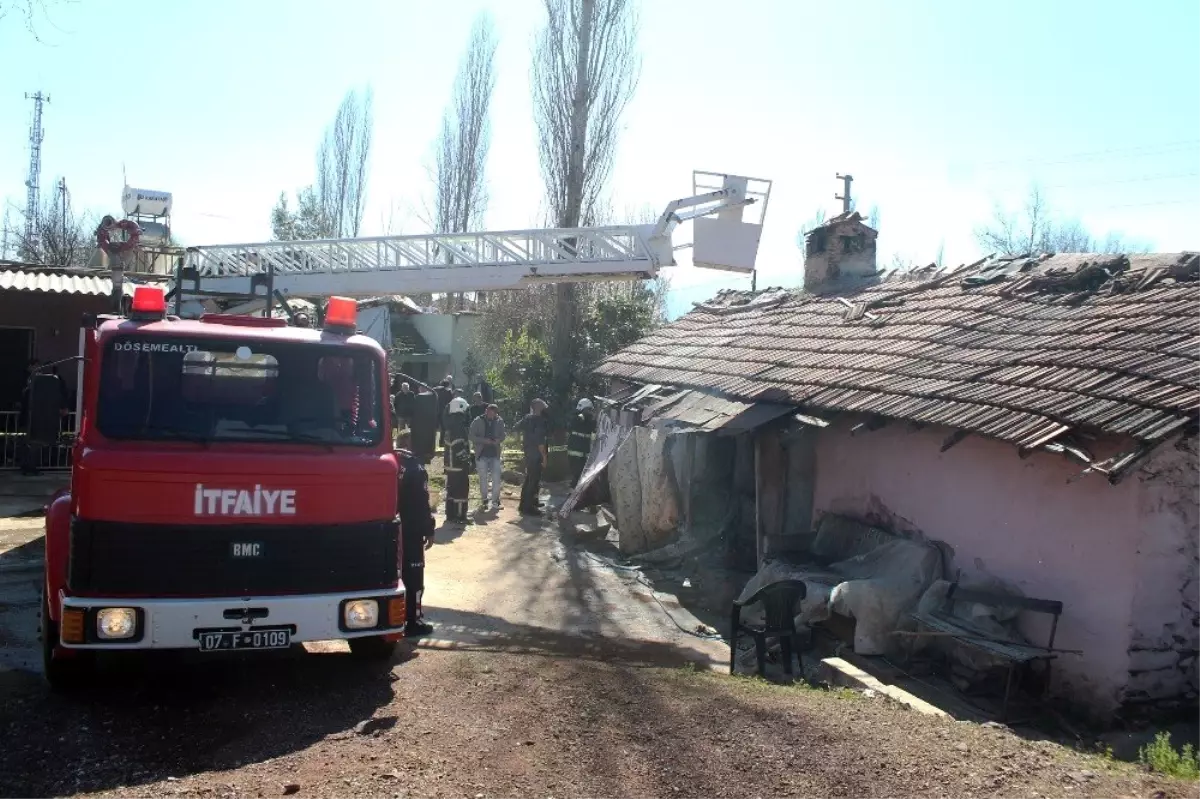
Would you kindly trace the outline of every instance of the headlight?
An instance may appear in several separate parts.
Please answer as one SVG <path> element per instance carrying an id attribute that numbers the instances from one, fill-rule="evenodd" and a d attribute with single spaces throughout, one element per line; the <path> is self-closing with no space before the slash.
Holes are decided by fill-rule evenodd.
<path id="1" fill-rule="evenodd" d="M 99 638 L 104 640 L 125 639 L 133 637 L 137 630 L 137 616 L 134 608 L 102 608 L 97 612 L 96 623 L 96 631 Z"/>
<path id="2" fill-rule="evenodd" d="M 379 609 L 378 602 L 373 599 L 350 600 L 344 605 L 343 614 L 344 626 L 348 629 L 364 629 L 376 627 L 379 619 Z"/>

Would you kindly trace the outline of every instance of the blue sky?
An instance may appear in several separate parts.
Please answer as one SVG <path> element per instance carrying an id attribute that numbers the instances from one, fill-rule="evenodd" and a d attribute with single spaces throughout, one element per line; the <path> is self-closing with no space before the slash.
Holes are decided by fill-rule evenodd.
<path id="1" fill-rule="evenodd" d="M 1192 0 L 1150 0 L 1141 4 L 1013 0 L 1005 3 L 863 0 L 852 5 L 796 0 L 641 0 L 641 83 L 627 114 L 609 197 L 617 209 L 662 205 L 690 193 L 692 169 L 732 172 L 775 180 L 759 256 L 759 286 L 798 283 L 801 274 L 796 229 L 820 207 L 837 211 L 835 172 L 851 172 L 862 204 L 880 207 L 880 253 L 928 263 L 944 244 L 946 260 L 960 262 L 978 257 L 973 231 L 999 203 L 1016 207 L 1034 180 L 1043 186 L 1054 208 L 1100 233 L 1115 230 L 1165 251 L 1200 247 L 1200 4 Z M 30 91 L 48 92 L 42 185 L 65 175 L 75 207 L 98 214 L 118 212 L 123 168 L 132 186 L 174 192 L 174 232 L 189 245 L 262 240 L 269 235 L 269 211 L 279 193 L 311 182 L 317 142 L 345 91 L 368 84 L 374 88 L 376 124 L 365 233 L 424 231 L 419 212 L 428 193 L 426 163 L 474 15 L 490 10 L 500 37 L 489 177 L 489 229 L 539 226 L 543 205 L 529 92 L 529 51 L 543 12 L 539 0 L 456 0 L 448 2 L 274 0 L 185 2 L 78 0 L 49 4 L 35 41 L 13 15 L 0 21 L 0 198 L 23 205 Z M 747 287 L 749 279 L 683 266 L 671 270 L 673 314 L 725 287 Z"/>

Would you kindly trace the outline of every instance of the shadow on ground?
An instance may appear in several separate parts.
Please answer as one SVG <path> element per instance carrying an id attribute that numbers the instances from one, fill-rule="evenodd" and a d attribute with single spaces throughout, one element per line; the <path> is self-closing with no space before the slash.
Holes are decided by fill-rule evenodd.
<path id="1" fill-rule="evenodd" d="M 708 661 L 701 653 L 668 642 L 627 638 L 615 638 L 584 630 L 574 632 L 511 622 L 491 616 L 443 608 L 425 606 L 425 614 L 436 626 L 434 635 L 417 643 L 420 649 L 430 649 L 529 655 L 540 657 L 615 663 L 641 667 L 665 667 L 708 666 Z"/>
<path id="2" fill-rule="evenodd" d="M 0 794 L 33 796 L 69 794 L 135 786 L 172 777 L 266 761 L 305 748 L 329 736 L 349 732 L 392 701 L 393 663 L 363 663 L 341 653 L 311 654 L 298 649 L 284 653 L 224 657 L 188 662 L 188 657 L 141 655 L 104 664 L 93 687 L 73 697 L 51 694 L 36 674 L 0 672 Z"/>

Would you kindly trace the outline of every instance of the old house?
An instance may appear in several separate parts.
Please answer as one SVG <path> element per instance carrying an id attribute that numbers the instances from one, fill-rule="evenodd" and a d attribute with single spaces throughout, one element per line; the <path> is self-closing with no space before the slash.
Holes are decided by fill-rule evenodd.
<path id="1" fill-rule="evenodd" d="M 0 469 L 16 469 L 21 440 L 18 405 L 28 377 L 30 364 L 35 361 L 45 365 L 71 358 L 79 353 L 81 323 L 84 315 L 112 312 L 112 280 L 104 273 L 84 269 L 49 267 L 0 260 Z M 55 367 L 72 394 L 76 392 L 79 367 L 77 363 L 64 363 Z M 66 468 L 66 448 L 47 448 L 41 465 L 48 468 Z M 68 432 L 74 430 L 74 409 L 65 422 Z M 123 287 L 126 296 L 131 296 L 134 287 L 127 282 Z"/>
<path id="2" fill-rule="evenodd" d="M 672 430 L 708 433 L 705 449 L 727 448 L 701 468 L 674 461 L 685 505 L 715 468 L 751 508 L 752 548 L 761 564 L 778 552 L 809 548 L 822 519 L 832 515 L 859 520 L 910 541 L 928 542 L 943 552 L 942 574 L 998 581 L 1016 593 L 1063 602 L 1056 647 L 1082 652 L 1056 659 L 1049 692 L 1102 721 L 1124 710 L 1194 702 L 1197 694 L 1198 527 L 1197 415 L 1200 399 L 1200 255 L 1068 255 L 991 259 L 964 267 L 890 275 L 875 272 L 874 232 L 852 214 L 836 218 L 808 235 L 803 289 L 722 294 L 607 360 L 599 369 L 619 394 L 659 385 L 641 418 L 674 421 Z M 1023 631 L 1033 640 L 1039 620 L 1022 616 Z"/>

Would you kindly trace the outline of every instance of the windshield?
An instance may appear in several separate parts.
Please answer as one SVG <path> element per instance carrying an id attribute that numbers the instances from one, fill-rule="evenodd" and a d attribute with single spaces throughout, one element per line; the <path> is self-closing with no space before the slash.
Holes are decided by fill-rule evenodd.
<path id="1" fill-rule="evenodd" d="M 252 343 L 203 338 L 126 335 L 112 338 L 103 351 L 97 426 L 102 435 L 113 439 L 284 442 L 372 447 L 380 442 L 382 431 L 378 361 L 369 350 L 318 344 L 256 341 Z"/>

